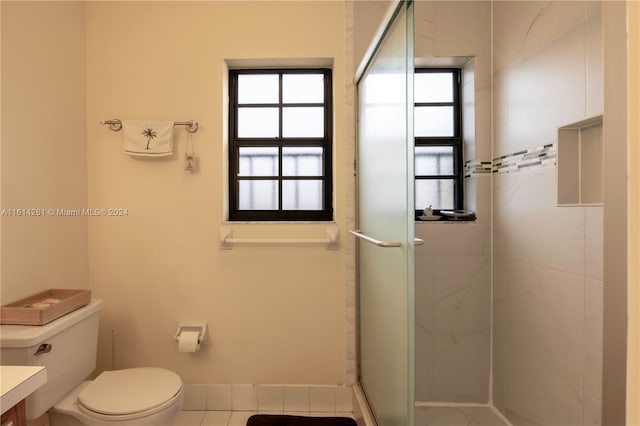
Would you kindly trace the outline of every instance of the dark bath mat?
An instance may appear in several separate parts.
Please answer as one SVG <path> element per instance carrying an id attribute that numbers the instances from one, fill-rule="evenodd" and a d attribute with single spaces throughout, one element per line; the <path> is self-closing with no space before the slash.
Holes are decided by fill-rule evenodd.
<path id="1" fill-rule="evenodd" d="M 354 419 L 343 417 L 313 417 L 284 415 L 273 415 L 268 414 L 264 415 L 254 415 L 249 418 L 247 422 L 247 426 L 358 426 Z"/>

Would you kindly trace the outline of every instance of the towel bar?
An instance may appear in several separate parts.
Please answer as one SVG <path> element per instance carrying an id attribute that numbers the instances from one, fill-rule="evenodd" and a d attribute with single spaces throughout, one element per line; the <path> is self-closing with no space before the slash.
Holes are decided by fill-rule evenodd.
<path id="1" fill-rule="evenodd" d="M 300 244 L 305 245 L 322 244 L 327 245 L 327 249 L 337 250 L 339 245 L 338 242 L 339 228 L 336 226 L 327 226 L 326 231 L 327 236 L 324 238 L 241 238 L 232 238 L 232 229 L 228 227 L 220 227 L 220 248 L 223 249 L 228 250 L 232 249 L 234 244 L 249 244 L 253 245 L 276 244 L 285 244 L 296 245 Z"/>
<path id="2" fill-rule="evenodd" d="M 116 131 L 120 131 L 122 128 L 122 121 L 119 119 L 111 119 L 107 120 L 100 120 L 100 124 L 109 126 L 111 130 Z M 199 126 L 198 122 L 194 120 L 189 120 L 191 121 L 175 122 L 174 121 L 174 125 L 182 125 L 186 126 L 186 130 L 191 133 L 194 133 L 198 131 Z"/>

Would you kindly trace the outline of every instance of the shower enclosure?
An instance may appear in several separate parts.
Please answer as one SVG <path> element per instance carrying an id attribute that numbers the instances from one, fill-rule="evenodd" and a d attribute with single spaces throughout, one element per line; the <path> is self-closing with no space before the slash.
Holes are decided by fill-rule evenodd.
<path id="1" fill-rule="evenodd" d="M 605 421 L 607 406 L 622 399 L 608 393 L 607 357 L 606 310 L 605 262 L 614 255 L 606 250 L 606 203 L 557 205 L 557 172 L 562 169 L 558 131 L 606 113 L 608 94 L 602 69 L 617 70 L 621 65 L 615 60 L 603 58 L 602 52 L 613 52 L 606 28 L 624 28 L 612 2 L 584 1 L 524 2 L 395 0 L 382 21 L 388 23 L 376 35 L 377 42 L 358 82 L 358 292 L 359 380 L 379 426 L 420 426 L 441 424 L 550 425 L 613 424 Z M 413 106 L 422 107 L 418 80 L 414 105 L 412 89 L 413 73 L 436 73 L 435 68 L 458 69 L 457 89 L 461 99 L 460 144 L 463 151 L 463 208 L 476 212 L 476 220 L 466 223 L 414 222 L 413 212 L 429 206 L 414 204 Z M 355 42 L 371 38 L 371 23 L 381 22 L 380 2 L 371 1 L 355 7 L 354 27 L 365 36 Z M 603 136 L 604 146 L 611 151 L 612 137 Z M 364 43 L 354 43 L 357 58 Z M 415 236 L 426 243 L 416 248 Z"/>
<path id="2" fill-rule="evenodd" d="M 414 397 L 413 393 L 414 321 L 413 298 L 414 264 L 413 186 L 412 99 L 413 63 L 413 8 L 411 2 L 400 1 L 394 10 L 383 37 L 377 45 L 358 81 L 358 231 L 351 232 L 358 237 L 359 325 L 360 382 L 370 406 L 379 424 L 386 426 L 405 426 L 413 424 Z"/>

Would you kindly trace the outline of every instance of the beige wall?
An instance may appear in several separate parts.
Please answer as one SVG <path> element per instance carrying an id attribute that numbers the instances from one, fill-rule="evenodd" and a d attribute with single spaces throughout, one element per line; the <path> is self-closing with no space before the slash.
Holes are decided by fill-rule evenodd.
<path id="1" fill-rule="evenodd" d="M 392 0 L 359 0 L 349 2 L 352 9 L 353 19 L 353 57 L 355 68 L 359 67 L 373 40 L 381 26 L 383 20 L 391 7 L 395 7 L 397 3 Z"/>
<path id="2" fill-rule="evenodd" d="M 338 225 L 345 222 L 346 161 L 345 142 L 345 79 L 344 60 L 345 42 L 343 2 L 87 2 L 87 108 L 89 207 L 128 208 L 128 216 L 89 219 L 90 284 L 96 296 L 105 299 L 99 347 L 101 368 L 155 365 L 173 368 L 188 383 L 301 383 L 332 384 L 344 382 L 345 334 L 345 250 L 332 251 L 322 247 L 274 246 L 239 246 L 230 251 L 219 250 L 218 229 L 224 224 L 225 182 L 225 59 L 332 58 L 334 67 L 335 218 Z M 201 128 L 194 137 L 200 161 L 199 173 L 184 172 L 185 129 L 175 128 L 175 157 L 153 161 L 136 160 L 122 153 L 122 135 L 97 124 L 100 119 L 115 118 L 128 119 L 153 119 L 198 120 Z M 247 224 L 231 226 L 236 237 L 322 237 L 325 225 Z M 172 340 L 178 321 L 191 319 L 206 321 L 210 326 L 209 341 L 198 354 L 179 353 Z M 346 229 L 341 227 L 341 238 L 346 238 Z"/>
<path id="3" fill-rule="evenodd" d="M 1 300 L 4 304 L 49 288 L 88 288 L 87 218 L 56 216 L 45 212 L 49 209 L 77 209 L 87 206 L 87 190 L 85 116 L 85 46 L 84 42 L 85 6 L 79 2 L 19 2 L 3 1 L 0 5 L 2 12 L 2 78 L 1 82 L 2 126 L 1 209 L 43 209 L 47 216 L 35 217 L 2 216 Z"/>
<path id="4" fill-rule="evenodd" d="M 629 170 L 630 174 L 629 189 L 629 209 L 628 224 L 629 228 L 628 279 L 628 302 L 629 314 L 627 370 L 627 417 L 626 421 L 628 425 L 640 425 L 640 227 L 638 221 L 640 213 L 640 123 L 637 119 L 640 115 L 640 3 L 633 1 L 627 1 L 627 14 L 629 34 L 627 74 L 629 95 L 627 112 L 629 131 Z"/>

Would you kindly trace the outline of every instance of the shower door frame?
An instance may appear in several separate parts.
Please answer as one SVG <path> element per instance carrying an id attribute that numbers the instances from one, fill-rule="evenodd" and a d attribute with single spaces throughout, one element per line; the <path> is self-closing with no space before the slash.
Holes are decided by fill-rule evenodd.
<path id="1" fill-rule="evenodd" d="M 362 323 L 360 304 L 361 285 L 360 268 L 360 246 L 356 243 L 356 262 L 358 294 L 357 331 L 357 380 L 377 424 L 381 426 L 413 426 L 414 394 L 414 305 L 414 288 L 413 277 L 414 273 L 413 252 L 414 246 L 423 242 L 414 238 L 413 221 L 414 212 L 413 199 L 414 195 L 413 160 L 413 81 L 414 65 L 413 42 L 413 0 L 394 0 L 390 5 L 356 73 L 354 81 L 356 86 L 356 112 L 357 122 L 360 123 L 360 84 L 378 52 L 400 15 L 405 15 L 399 18 L 405 20 L 405 50 L 404 54 L 405 66 L 406 95 L 405 99 L 406 173 L 405 191 L 407 195 L 406 218 L 406 234 L 403 242 L 387 241 L 378 241 L 357 231 L 352 232 L 358 239 L 385 249 L 396 250 L 403 250 L 406 270 L 405 291 L 406 310 L 405 314 L 406 324 L 406 372 L 406 399 L 405 403 L 407 424 L 401 424 L 391 420 L 391 423 L 381 422 L 381 415 L 372 404 L 372 400 L 365 387 L 362 376 Z M 360 222 L 360 129 L 357 123 L 356 164 L 357 183 L 356 188 L 356 215 L 359 229 Z"/>

